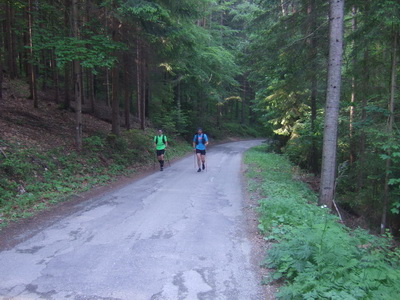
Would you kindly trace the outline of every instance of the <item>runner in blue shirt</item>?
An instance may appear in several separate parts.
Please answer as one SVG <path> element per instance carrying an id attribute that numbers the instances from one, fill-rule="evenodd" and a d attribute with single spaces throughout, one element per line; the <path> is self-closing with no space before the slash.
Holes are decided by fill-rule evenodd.
<path id="1" fill-rule="evenodd" d="M 202 168 L 204 171 L 205 167 L 205 163 L 206 147 L 208 144 L 208 139 L 207 135 L 202 132 L 202 128 L 198 128 L 198 132 L 195 135 L 193 139 L 193 147 L 195 152 L 197 156 L 197 160 L 198 168 L 197 172 L 201 172 Z"/>

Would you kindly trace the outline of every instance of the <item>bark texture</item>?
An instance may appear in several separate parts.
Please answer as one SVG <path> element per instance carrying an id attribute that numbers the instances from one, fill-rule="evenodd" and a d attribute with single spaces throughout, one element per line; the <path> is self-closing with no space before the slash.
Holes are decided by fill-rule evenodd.
<path id="1" fill-rule="evenodd" d="M 343 47 L 343 27 L 344 5 L 344 0 L 330 0 L 330 37 L 329 54 L 328 77 L 327 94 L 325 112 L 324 135 L 323 144 L 322 163 L 319 199 L 319 205 L 325 205 L 332 209 L 335 190 L 336 168 L 337 146 L 338 117 L 340 100 L 341 82 L 341 74 Z"/>

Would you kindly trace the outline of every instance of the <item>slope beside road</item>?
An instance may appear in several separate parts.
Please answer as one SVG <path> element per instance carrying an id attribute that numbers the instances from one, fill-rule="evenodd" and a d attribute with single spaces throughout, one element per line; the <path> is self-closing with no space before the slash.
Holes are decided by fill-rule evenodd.
<path id="1" fill-rule="evenodd" d="M 16 237 L 22 240 L 14 246 L 2 248 L 0 255 L 0 299 L 94 299 L 154 300 L 197 299 L 222 299 L 237 300 L 267 299 L 261 283 L 258 265 L 252 259 L 253 244 L 249 239 L 244 211 L 244 194 L 241 181 L 241 163 L 243 151 L 258 144 L 262 141 L 243 141 L 215 146 L 207 154 L 207 171 L 196 173 L 193 156 L 180 160 L 164 170 L 135 181 L 119 189 L 77 204 L 74 212 L 56 219 L 26 238 Z"/>

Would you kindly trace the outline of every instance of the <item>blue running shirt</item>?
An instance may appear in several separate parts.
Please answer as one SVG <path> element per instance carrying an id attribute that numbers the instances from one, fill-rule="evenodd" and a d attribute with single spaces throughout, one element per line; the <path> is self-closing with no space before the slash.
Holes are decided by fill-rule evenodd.
<path id="1" fill-rule="evenodd" d="M 206 150 L 206 146 L 202 143 L 204 142 L 204 143 L 208 142 L 208 138 L 206 134 L 205 135 L 204 133 L 200 135 L 196 134 L 193 139 L 193 142 L 197 143 L 196 142 L 196 138 L 198 135 L 198 144 L 196 145 L 196 149 L 201 150 Z"/>

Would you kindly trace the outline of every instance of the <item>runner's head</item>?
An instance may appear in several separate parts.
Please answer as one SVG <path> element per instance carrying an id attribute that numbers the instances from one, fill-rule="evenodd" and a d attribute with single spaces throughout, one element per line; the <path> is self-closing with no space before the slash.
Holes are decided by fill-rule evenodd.
<path id="1" fill-rule="evenodd" d="M 161 136 L 163 134 L 163 130 L 162 129 L 158 129 L 158 134 Z"/>
<path id="2" fill-rule="evenodd" d="M 202 134 L 202 128 L 199 127 L 198 130 L 198 134 Z"/>

